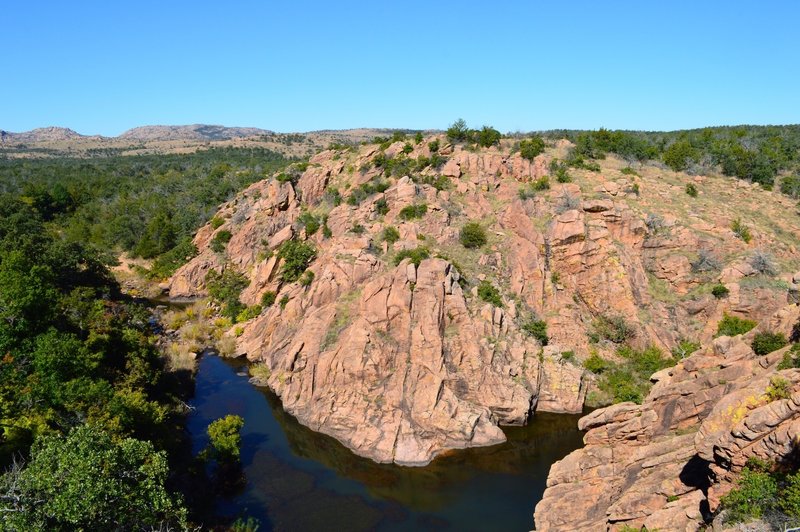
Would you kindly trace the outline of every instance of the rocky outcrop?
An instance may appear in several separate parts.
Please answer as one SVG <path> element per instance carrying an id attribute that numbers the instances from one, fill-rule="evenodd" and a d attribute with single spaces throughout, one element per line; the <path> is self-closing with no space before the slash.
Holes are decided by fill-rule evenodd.
<path id="1" fill-rule="evenodd" d="M 422 464 L 448 450 L 503 441 L 498 425 L 526 423 L 537 410 L 580 413 L 590 384 L 581 366 L 591 350 L 613 358 L 614 344 L 589 342 L 597 316 L 622 316 L 635 332 L 634 345 L 654 344 L 667 351 L 685 337 L 708 344 L 724 311 L 761 321 L 786 302 L 786 289 L 775 283 L 729 284 L 730 297 L 720 301 L 701 288 L 719 280 L 721 272 L 697 273 L 692 266 L 697 247 L 715 250 L 724 268 L 742 262 L 742 243 L 724 226 L 652 212 L 675 193 L 655 180 L 634 184 L 616 170 L 574 173 L 574 182 L 554 183 L 532 196 L 524 182 L 542 179 L 553 156 L 564 153 L 563 142 L 530 162 L 512 153 L 510 140 L 487 150 L 471 151 L 438 137 L 440 147 L 434 155 L 427 139 L 320 152 L 292 174 L 294 182 L 266 178 L 219 207 L 214 223 L 200 229 L 193 240 L 200 253 L 171 277 L 170 294 L 174 297 L 204 296 L 207 272 L 232 268 L 250 282 L 239 297 L 244 305 L 255 306 L 269 290 L 278 296 L 258 317 L 232 327 L 228 334 L 236 337 L 236 353 L 265 364 L 270 371 L 269 386 L 280 396 L 285 408 L 308 426 L 339 439 L 357 453 L 385 463 Z M 288 240 L 305 240 L 317 251 L 305 283 L 282 281 L 283 260 L 277 253 Z M 459 229 L 471 219 L 486 228 L 488 243 L 479 249 L 465 249 L 459 241 Z M 534 320 L 546 321 L 546 336 L 537 340 L 525 326 Z M 484 279 L 498 290 L 498 298 L 482 297 L 477 288 Z M 398 256 L 399 252 L 425 249 L 417 265 Z M 218 234 L 230 231 L 231 239 L 219 252 Z M 310 216 L 325 227 L 314 232 L 305 225 Z M 408 206 L 424 206 L 424 213 L 409 215 Z M 650 438 L 647 427 L 633 427 L 629 429 Z M 397 233 L 387 242 L 383 232 L 391 228 Z"/>
<path id="2" fill-rule="evenodd" d="M 750 457 L 781 462 L 794 450 L 800 430 L 800 370 L 793 369 L 778 371 L 777 366 L 788 347 L 762 357 L 755 356 L 749 344 L 755 331 L 741 337 L 716 339 L 712 346 L 653 376 L 657 382 L 642 405 L 623 403 L 595 411 L 579 420 L 586 446 L 552 466 L 543 500 L 535 507 L 536 530 L 614 530 L 623 526 L 663 530 L 699 530 L 718 508 L 721 496 L 732 488 L 733 482 Z M 773 324 L 786 335 L 791 329 L 787 322 L 798 319 L 800 309 L 794 304 L 776 315 Z M 774 377 L 786 379 L 791 384 L 790 397 L 783 399 L 769 397 L 767 389 Z"/>

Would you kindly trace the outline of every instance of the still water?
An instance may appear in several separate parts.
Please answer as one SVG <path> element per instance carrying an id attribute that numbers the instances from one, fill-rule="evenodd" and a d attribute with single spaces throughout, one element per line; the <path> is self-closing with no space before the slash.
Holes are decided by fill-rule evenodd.
<path id="1" fill-rule="evenodd" d="M 226 360 L 215 356 L 205 356 L 199 362 L 193 411 L 188 421 L 195 453 L 207 445 L 205 430 L 211 421 L 228 414 L 237 414 L 245 420 L 242 436 L 242 461 L 247 486 L 237 495 L 218 502 L 218 514 L 256 517 L 261 523 L 260 530 L 381 530 L 527 531 L 533 528 L 533 510 L 543 493 L 550 464 L 582 445 L 581 434 L 576 428 L 578 415 L 538 414 L 530 426 L 505 429 L 508 442 L 492 447 L 459 451 L 419 468 L 381 465 L 355 455 L 331 437 L 312 432 L 282 410 L 279 399 L 266 389 L 257 388 L 248 382 L 246 362 Z"/>

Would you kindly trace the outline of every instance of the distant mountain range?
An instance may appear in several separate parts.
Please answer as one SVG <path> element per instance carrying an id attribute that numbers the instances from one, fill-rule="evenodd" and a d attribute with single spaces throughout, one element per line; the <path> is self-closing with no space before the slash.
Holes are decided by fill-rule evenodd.
<path id="1" fill-rule="evenodd" d="M 126 131 L 117 137 L 104 137 L 139 141 L 172 140 L 214 141 L 271 134 L 274 133 L 264 129 L 245 127 L 228 127 L 217 125 L 196 124 L 192 125 L 171 126 L 159 125 L 137 127 Z M 5 140 L 28 142 L 54 141 L 69 140 L 83 138 L 105 138 L 98 135 L 89 136 L 80 134 L 69 128 L 57 127 L 45 127 L 19 133 L 4 131 L 0 131 L 0 136 Z"/>

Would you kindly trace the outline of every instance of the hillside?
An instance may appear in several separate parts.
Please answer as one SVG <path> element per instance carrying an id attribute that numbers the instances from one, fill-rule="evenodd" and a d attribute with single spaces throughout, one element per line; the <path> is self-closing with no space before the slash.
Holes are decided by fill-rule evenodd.
<path id="1" fill-rule="evenodd" d="M 587 398 L 591 405 L 630 399 L 641 403 L 649 388 L 649 368 L 668 367 L 711 341 L 724 314 L 765 322 L 786 304 L 793 273 L 799 269 L 797 221 L 792 200 L 778 193 L 722 176 L 693 176 L 647 164 L 632 168 L 614 156 L 600 161 L 596 171 L 561 165 L 571 146 L 568 141 L 555 141 L 531 161 L 523 158 L 510 138 L 489 149 L 450 144 L 443 135 L 319 153 L 307 164 L 255 184 L 222 206 L 211 223 L 198 231 L 193 241 L 201 253 L 176 272 L 168 284 L 171 297 L 200 297 L 212 292 L 224 313 L 240 321 L 227 333 L 236 343 L 235 352 L 264 365 L 259 377 L 281 397 L 285 408 L 307 426 L 335 437 L 358 454 L 384 462 L 421 465 L 449 449 L 490 444 L 504 440 L 498 424 L 523 424 L 537 411 L 580 412 Z M 628 387 L 583 369 L 599 358 L 623 374 L 628 371 Z M 477 222 L 487 240 L 467 249 L 460 235 L 467 222 Z M 634 363 L 640 358 L 650 361 L 642 369 Z"/>

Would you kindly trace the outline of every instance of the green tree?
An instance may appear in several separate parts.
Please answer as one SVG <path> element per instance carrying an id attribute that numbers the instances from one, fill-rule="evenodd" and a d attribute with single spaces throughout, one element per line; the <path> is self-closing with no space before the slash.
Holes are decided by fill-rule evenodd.
<path id="1" fill-rule="evenodd" d="M 663 157 L 664 163 L 676 172 L 688 169 L 689 162 L 697 157 L 697 152 L 688 141 L 682 140 L 672 143 L 664 152 Z"/>
<path id="2" fill-rule="evenodd" d="M 456 142 L 461 142 L 467 140 L 469 133 L 469 129 L 466 123 L 463 119 L 459 118 L 447 129 L 446 134 L 449 140 Z"/>
<path id="3" fill-rule="evenodd" d="M 531 138 L 520 141 L 520 156 L 532 162 L 535 157 L 544 152 L 545 148 L 545 143 L 542 137 L 537 135 Z"/>
<path id="4" fill-rule="evenodd" d="M 73 430 L 68 437 L 44 436 L 32 448 L 30 464 L 23 468 L 14 468 L 0 478 L 0 501 L 4 523 L 11 530 L 125 530 L 159 528 L 164 525 L 185 528 L 185 512 L 179 498 L 168 492 L 165 486 L 168 473 L 167 459 L 163 452 L 156 452 L 151 443 L 130 438 L 115 442 L 105 433 L 93 427 L 82 426 Z"/>
<path id="5" fill-rule="evenodd" d="M 228 415 L 224 417 L 216 420 L 209 425 L 207 432 L 209 437 L 213 455 L 218 461 L 227 462 L 238 462 L 240 458 L 241 436 L 241 430 L 244 425 L 244 421 L 239 415 Z"/>
<path id="6" fill-rule="evenodd" d="M 483 147 L 489 147 L 498 144 L 502 136 L 500 132 L 490 126 L 483 126 L 481 130 L 477 132 L 476 136 L 478 144 Z"/>

